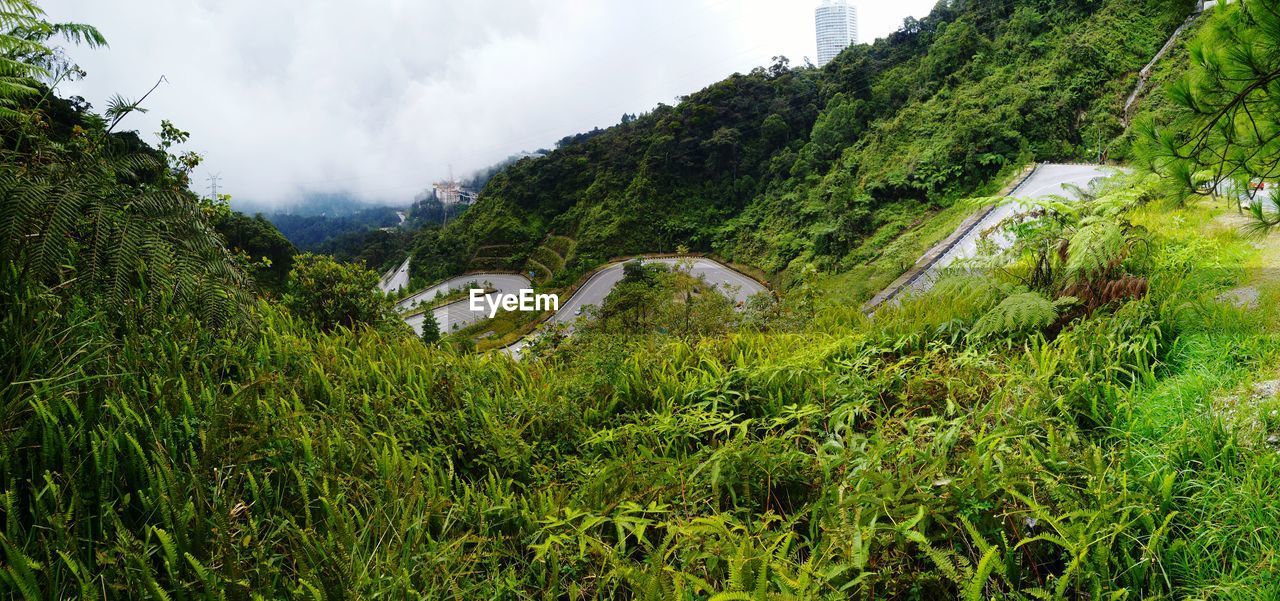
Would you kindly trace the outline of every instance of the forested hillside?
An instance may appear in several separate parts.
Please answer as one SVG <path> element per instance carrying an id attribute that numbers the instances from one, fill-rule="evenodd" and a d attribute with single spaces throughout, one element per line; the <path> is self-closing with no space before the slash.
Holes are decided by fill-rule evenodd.
<path id="1" fill-rule="evenodd" d="M 932 14 L 873 44 L 853 47 L 823 69 L 797 68 L 783 62 L 714 84 L 674 106 L 661 106 L 637 119 L 560 148 L 545 158 L 524 160 L 493 177 L 473 211 L 441 233 L 422 236 L 417 244 L 415 270 L 429 279 L 467 268 L 478 247 L 500 247 L 501 266 L 518 269 L 549 232 L 577 239 L 577 251 L 561 278 L 565 282 L 611 256 L 675 250 L 680 244 L 774 272 L 783 271 L 797 259 L 833 269 L 867 260 L 864 240 L 889 238 L 957 198 L 980 192 L 997 174 L 1013 172 L 1032 160 L 1095 160 L 1121 132 L 1122 106 L 1138 72 L 1194 7 L 1194 0 L 960 0 L 940 3 Z"/>
<path id="2" fill-rule="evenodd" d="M 285 213 L 281 212 L 268 214 L 268 218 L 294 245 L 303 250 L 310 251 L 318 249 L 328 243 L 343 236 L 356 235 L 372 230 L 399 226 L 401 219 L 398 214 L 401 210 L 391 207 L 372 207 L 357 210 L 345 215 L 334 216 Z"/>

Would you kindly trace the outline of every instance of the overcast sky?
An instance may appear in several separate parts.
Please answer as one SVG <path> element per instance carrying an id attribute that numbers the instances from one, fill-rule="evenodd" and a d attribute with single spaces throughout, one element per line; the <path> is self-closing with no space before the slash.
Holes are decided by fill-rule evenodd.
<path id="1" fill-rule="evenodd" d="M 201 188 L 208 173 L 221 173 L 223 189 L 238 200 L 288 205 L 317 192 L 349 193 L 369 202 L 405 204 L 451 168 L 459 177 L 520 151 L 548 147 L 566 135 L 615 124 L 623 113 L 641 113 L 734 73 L 748 71 L 781 53 L 797 64 L 815 56 L 813 13 L 816 0 L 272 0 L 44 0 L 51 20 L 95 24 L 109 40 L 109 49 L 70 48 L 69 53 L 90 74 L 87 79 L 63 85 L 60 92 L 85 96 L 100 111 L 110 96 L 141 97 L 162 75 L 168 80 L 147 101 L 148 114 L 131 116 L 125 126 L 152 140 L 162 118 L 193 134 L 188 147 L 206 157 L 195 183 Z M 906 16 L 925 16 L 937 0 L 852 0 L 859 8 L 861 39 L 865 42 L 896 30 Z"/>

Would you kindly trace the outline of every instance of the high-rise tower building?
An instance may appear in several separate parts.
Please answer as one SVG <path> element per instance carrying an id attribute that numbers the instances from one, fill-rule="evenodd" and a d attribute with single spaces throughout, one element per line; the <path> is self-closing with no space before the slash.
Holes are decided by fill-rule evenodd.
<path id="1" fill-rule="evenodd" d="M 817 65 L 822 67 L 850 45 L 858 43 L 857 9 L 845 0 L 823 0 L 822 4 L 816 9 Z"/>

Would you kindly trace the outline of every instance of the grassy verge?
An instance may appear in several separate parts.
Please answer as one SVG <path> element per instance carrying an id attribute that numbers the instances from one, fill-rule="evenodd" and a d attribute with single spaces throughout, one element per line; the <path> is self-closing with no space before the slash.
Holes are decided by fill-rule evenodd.
<path id="1" fill-rule="evenodd" d="M 1280 598 L 1280 559 L 1276 553 L 1280 528 L 1280 402 L 1276 397 L 1280 376 L 1280 287 L 1275 276 L 1280 266 L 1280 233 L 1258 240 L 1238 235 L 1239 220 L 1226 207 L 1203 204 L 1171 211 L 1152 208 L 1137 216 L 1137 221 L 1181 245 L 1183 261 L 1188 269 L 1175 307 L 1179 337 L 1168 354 L 1159 380 L 1134 392 L 1117 427 L 1125 461 L 1136 477 L 1169 479 L 1181 513 L 1172 523 L 1182 537 L 1166 557 L 1168 574 L 1188 597 L 1265 599 Z"/>
<path id="2" fill-rule="evenodd" d="M 481 322 L 459 331 L 456 335 L 461 336 L 466 336 L 476 341 L 476 351 L 483 352 L 503 348 L 512 344 L 531 333 L 546 319 L 550 317 L 551 313 L 515 312 L 501 312 L 495 318 Z"/>
<path id="3" fill-rule="evenodd" d="M 841 273 L 825 276 L 818 281 L 820 295 L 833 303 L 861 305 L 889 285 L 914 264 L 921 255 L 944 239 L 972 213 L 975 208 L 968 206 L 955 205 L 937 212 L 916 212 L 905 208 L 897 213 L 866 240 L 852 255 L 856 265 Z"/>

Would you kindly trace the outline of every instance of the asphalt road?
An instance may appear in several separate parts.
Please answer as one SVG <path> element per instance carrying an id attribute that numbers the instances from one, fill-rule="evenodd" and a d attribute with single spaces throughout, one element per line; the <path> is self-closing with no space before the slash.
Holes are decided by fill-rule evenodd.
<path id="1" fill-rule="evenodd" d="M 597 272 L 567 301 L 562 301 L 560 310 L 548 322 L 555 323 L 570 323 L 576 320 L 577 312 L 591 305 L 600 306 L 611 290 L 624 276 L 624 261 L 610 265 Z M 732 292 L 735 302 L 744 302 L 752 295 L 766 289 L 753 279 L 717 262 L 706 259 L 698 258 L 693 260 L 691 274 L 695 277 L 704 277 L 708 283 L 714 285 L 723 292 Z M 674 266 L 678 260 L 673 258 L 645 259 L 646 264 L 659 263 Z"/>
<path id="2" fill-rule="evenodd" d="M 1008 196 L 1026 199 L 1038 199 L 1054 196 L 1060 196 L 1072 199 L 1078 198 L 1074 192 L 1064 187 L 1069 184 L 1085 188 L 1094 180 L 1109 176 L 1112 170 L 1096 165 L 1049 165 L 1040 165 L 1034 174 Z M 902 290 L 906 294 L 917 294 L 929 290 L 941 275 L 957 261 L 975 256 L 983 233 L 994 228 L 1005 220 L 1023 211 L 1024 207 L 1017 204 L 1006 204 L 998 207 L 976 224 L 930 267 Z M 1003 248 L 1007 248 L 1013 241 L 1010 236 L 997 233 L 991 239 Z"/>
<path id="3" fill-rule="evenodd" d="M 421 291 L 398 302 L 395 308 L 399 311 L 406 311 L 421 303 L 429 303 L 436 298 L 437 294 L 446 295 L 453 291 L 463 288 L 469 288 L 473 283 L 485 288 L 508 294 L 516 294 L 519 290 L 533 287 L 531 281 L 523 275 L 504 273 L 482 273 L 458 276 L 442 282 Z"/>
<path id="4" fill-rule="evenodd" d="M 470 310 L 470 299 L 468 298 L 435 308 L 431 312 L 437 323 L 442 334 L 447 334 L 463 328 L 488 318 L 486 311 L 474 312 Z M 425 319 L 425 311 L 405 317 L 405 321 L 420 337 Z M 497 296 L 499 292 L 491 292 L 488 296 L 492 299 Z"/>
<path id="5" fill-rule="evenodd" d="M 624 261 L 611 264 L 595 274 L 567 300 L 562 299 L 560 309 L 547 323 L 568 323 L 571 331 L 582 310 L 589 306 L 600 306 L 611 290 L 624 276 Z M 732 296 L 735 302 L 744 302 L 754 294 L 767 291 L 766 287 L 755 280 L 720 263 L 705 258 L 693 258 L 692 262 L 691 275 L 701 277 L 721 291 Z M 502 350 L 514 357 L 518 357 L 528 341 L 527 337 Z M 673 266 L 680 260 L 673 258 L 645 259 L 644 263 L 660 263 Z"/>
<path id="6" fill-rule="evenodd" d="M 1109 176 L 1109 171 L 1102 167 L 1091 165 L 1043 165 L 1009 196 L 1032 199 L 1054 196 L 1074 197 L 1074 193 L 1063 186 L 1070 184 L 1086 188 L 1092 181 Z M 957 261 L 975 256 L 980 238 L 985 233 L 1024 208 L 1012 203 L 998 207 L 971 228 L 928 269 L 904 288 L 905 293 L 918 293 L 928 290 L 942 273 Z M 587 306 L 600 306 L 612 289 L 623 277 L 623 262 L 616 262 L 602 269 L 593 276 L 567 300 L 563 299 L 559 310 L 547 322 L 572 325 Z M 493 294 L 516 294 L 519 290 L 533 287 L 529 279 L 521 275 L 501 273 L 481 273 L 454 277 L 398 302 L 397 309 L 405 312 L 419 302 L 430 302 L 437 295 L 477 283 L 496 290 Z M 731 294 L 736 302 L 745 302 L 751 295 L 768 290 L 757 281 L 726 266 L 706 258 L 694 258 L 691 273 L 705 278 L 707 282 Z M 468 298 L 432 310 L 437 322 L 445 333 L 468 326 L 487 317 L 486 313 L 470 311 Z M 517 358 L 527 342 L 527 337 L 503 350 Z M 420 334 L 424 315 L 406 317 L 406 322 Z M 677 264 L 678 258 L 645 259 L 648 263 Z M 997 234 L 994 238 L 997 244 L 1007 246 L 1013 240 Z M 407 283 L 408 259 L 401 268 Z"/>
<path id="7" fill-rule="evenodd" d="M 406 258 L 404 262 L 397 268 L 392 270 L 383 275 L 379 283 L 379 289 L 385 293 L 394 293 L 407 286 L 409 282 L 409 272 L 410 258 Z"/>

